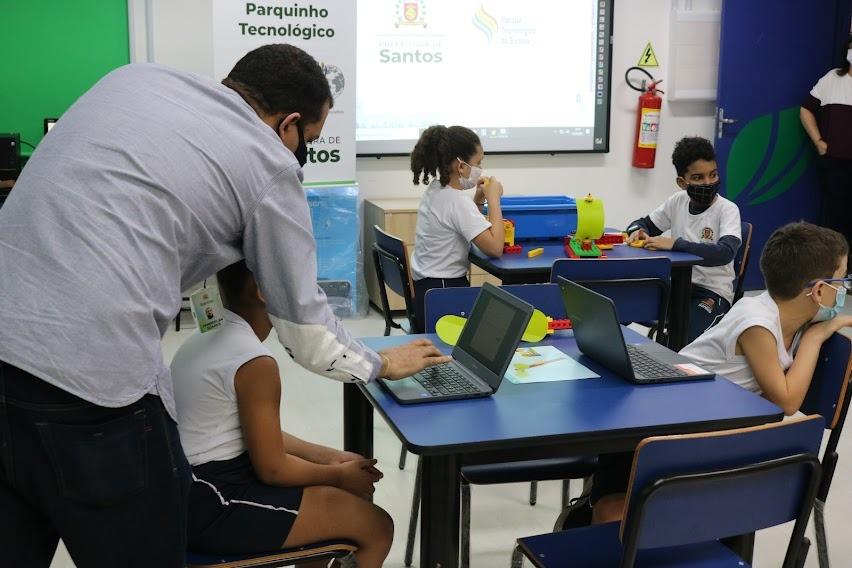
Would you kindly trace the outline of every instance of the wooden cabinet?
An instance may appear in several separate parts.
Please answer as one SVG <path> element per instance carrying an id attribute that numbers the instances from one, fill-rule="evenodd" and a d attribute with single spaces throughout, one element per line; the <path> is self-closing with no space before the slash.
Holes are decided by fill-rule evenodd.
<path id="1" fill-rule="evenodd" d="M 385 199 L 367 200 L 364 204 L 364 273 L 370 302 L 381 309 L 381 301 L 379 285 L 374 264 L 372 246 L 375 241 L 373 226 L 377 225 L 388 233 L 403 240 L 410 258 L 414 248 L 417 213 L 419 205 L 419 199 Z M 391 310 L 404 310 L 405 306 L 403 298 L 392 291 L 388 289 L 388 299 Z"/>
<path id="2" fill-rule="evenodd" d="M 381 309 L 379 285 L 372 256 L 372 246 L 375 241 L 373 227 L 377 225 L 387 232 L 402 239 L 410 259 L 414 249 L 417 214 L 420 199 L 377 199 L 364 201 L 364 273 L 370 302 Z M 472 286 L 481 286 L 483 282 L 489 282 L 495 285 L 501 285 L 501 280 L 485 272 L 479 267 L 472 265 L 469 277 Z M 392 311 L 405 310 L 404 299 L 388 289 L 389 304 Z"/>
<path id="3" fill-rule="evenodd" d="M 477 287 L 481 287 L 484 282 L 488 282 L 499 287 L 503 282 L 498 278 L 486 272 L 481 268 L 471 263 L 469 275 L 471 286 Z"/>

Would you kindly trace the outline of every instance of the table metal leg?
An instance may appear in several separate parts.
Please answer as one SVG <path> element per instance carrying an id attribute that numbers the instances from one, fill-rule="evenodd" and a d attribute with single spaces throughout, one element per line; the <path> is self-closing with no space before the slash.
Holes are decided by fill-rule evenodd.
<path id="1" fill-rule="evenodd" d="M 371 405 L 355 383 L 343 383 L 343 429 L 344 449 L 360 454 L 367 458 L 373 458 L 373 409 Z"/>
<path id="2" fill-rule="evenodd" d="M 460 492 L 460 460 L 458 455 L 445 455 L 441 456 L 421 456 L 422 475 L 421 482 L 421 519 L 420 568 L 457 568 L 459 564 Z"/>
<path id="3" fill-rule="evenodd" d="M 687 266 L 672 267 L 671 276 L 671 292 L 668 315 L 669 325 L 668 347 L 675 351 L 679 351 L 687 344 L 688 330 L 689 306 L 691 295 L 692 266 Z"/>

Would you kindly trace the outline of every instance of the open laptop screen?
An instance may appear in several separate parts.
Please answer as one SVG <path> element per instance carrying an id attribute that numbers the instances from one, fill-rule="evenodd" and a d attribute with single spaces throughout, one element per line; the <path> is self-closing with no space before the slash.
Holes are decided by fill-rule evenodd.
<path id="1" fill-rule="evenodd" d="M 511 295 L 492 286 L 488 285 L 483 287 L 456 346 L 492 373 L 501 377 L 512 358 L 514 351 L 531 315 L 532 307 Z"/>

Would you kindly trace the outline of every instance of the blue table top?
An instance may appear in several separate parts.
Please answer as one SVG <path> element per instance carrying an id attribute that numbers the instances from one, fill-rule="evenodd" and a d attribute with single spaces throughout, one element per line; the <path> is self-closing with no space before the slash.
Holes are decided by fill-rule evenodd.
<path id="1" fill-rule="evenodd" d="M 500 259 L 490 258 L 473 245 L 468 258 L 474 263 L 499 277 L 501 273 L 545 272 L 549 273 L 555 260 L 567 257 L 564 250 L 564 244 L 560 241 L 528 241 L 518 242 L 524 247 L 520 254 L 504 254 Z M 670 258 L 673 266 L 691 266 L 700 263 L 702 258 L 685 252 L 662 251 L 653 251 L 624 245 L 616 245 L 610 250 L 604 251 L 606 258 L 627 258 L 658 257 L 662 256 Z M 544 250 L 543 254 L 533 258 L 527 258 L 527 251 L 541 246 Z"/>
<path id="2" fill-rule="evenodd" d="M 552 345 L 576 359 L 602 377 L 593 379 L 526 384 L 514 384 L 504 379 L 496 395 L 485 398 L 407 405 L 399 405 L 376 380 L 364 386 L 368 397 L 409 449 L 416 454 L 438 454 L 460 449 L 468 451 L 542 443 L 543 438 L 564 442 L 592 436 L 651 434 L 669 431 L 703 431 L 741 426 L 743 422 L 760 423 L 778 421 L 783 415 L 781 409 L 767 400 L 736 385 L 724 378 L 650 385 L 638 385 L 619 377 L 579 352 L 571 331 L 557 333 L 538 345 Z M 362 340 L 371 348 L 378 350 L 409 342 L 413 336 L 391 336 Z M 624 327 L 626 340 L 635 344 L 648 339 Z M 451 350 L 434 335 L 421 336 L 433 340 L 445 353 Z"/>

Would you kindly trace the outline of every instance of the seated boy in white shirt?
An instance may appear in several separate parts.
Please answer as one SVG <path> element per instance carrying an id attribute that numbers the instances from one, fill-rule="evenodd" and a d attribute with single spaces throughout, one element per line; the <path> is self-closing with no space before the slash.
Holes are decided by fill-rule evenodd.
<path id="1" fill-rule="evenodd" d="M 181 442 L 193 470 L 193 483 L 190 489 L 187 534 L 190 549 L 197 552 L 232 554 L 271 551 L 334 539 L 355 540 L 359 548 L 355 555 L 360 567 L 380 567 L 390 549 L 394 526 L 388 514 L 369 500 L 382 473 L 375 469 L 375 460 L 307 442 L 281 431 L 280 412 L 281 383 L 277 364 L 270 351 L 261 343 L 273 329 L 261 293 L 244 260 L 218 272 L 219 288 L 226 308 L 224 325 L 216 330 L 190 337 L 180 348 L 171 363 Z"/>
<path id="2" fill-rule="evenodd" d="M 733 301 L 734 259 L 741 244 L 741 220 L 737 205 L 718 194 L 720 182 L 713 146 L 708 140 L 698 137 L 684 137 L 676 145 L 671 158 L 677 173 L 676 183 L 682 191 L 677 191 L 649 215 L 634 221 L 628 226 L 629 242 L 645 240 L 645 248 L 653 250 L 670 250 L 690 253 L 703 258 L 702 262 L 693 268 L 692 291 L 689 316 L 688 344 L 717 322 L 730 308 Z M 661 236 L 667 230 L 671 231 L 670 237 Z"/>
<path id="3" fill-rule="evenodd" d="M 776 230 L 767 241 L 760 259 L 760 266 L 768 289 L 763 294 L 740 299 L 717 325 L 711 328 L 680 352 L 701 366 L 726 377 L 744 388 L 760 394 L 783 409 L 788 416 L 797 413 L 810 386 L 822 343 L 841 328 L 852 325 L 852 316 L 839 315 L 852 281 L 847 274 L 848 245 L 844 236 L 833 230 L 806 223 L 791 223 Z M 593 500 L 593 522 L 609 522 L 621 519 L 632 454 L 620 454 L 606 458 L 613 462 L 606 467 L 601 479 L 610 487 L 597 487 L 598 498 Z"/>

